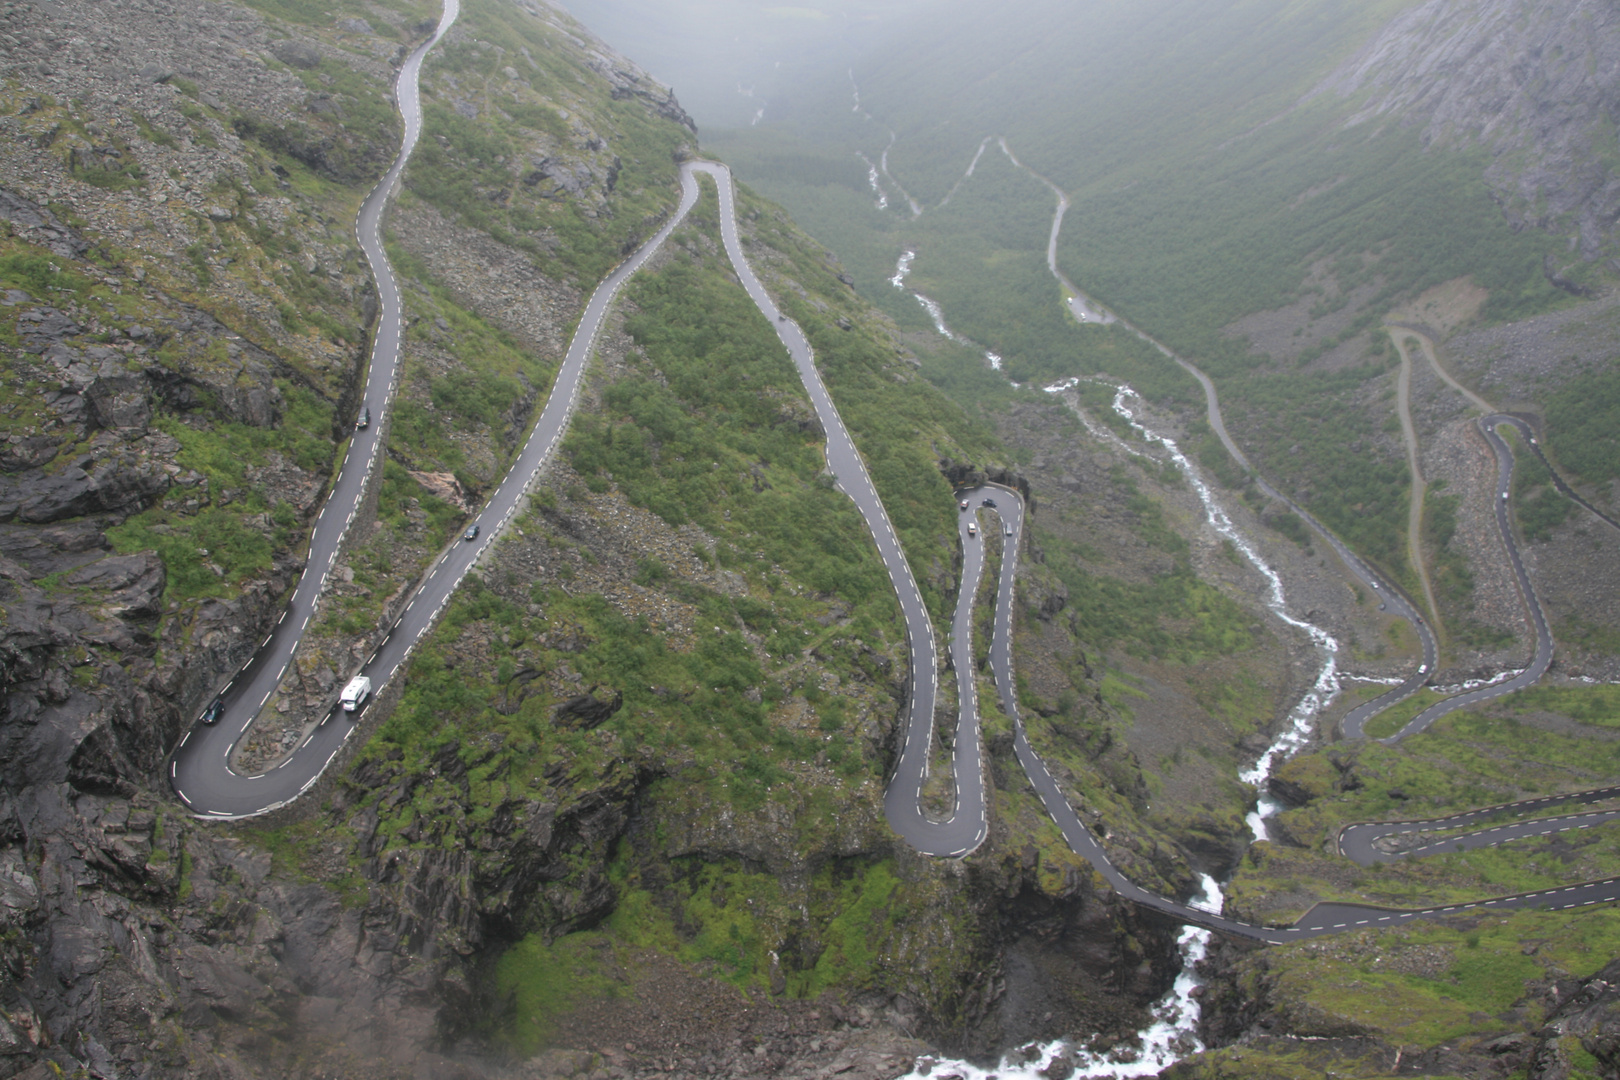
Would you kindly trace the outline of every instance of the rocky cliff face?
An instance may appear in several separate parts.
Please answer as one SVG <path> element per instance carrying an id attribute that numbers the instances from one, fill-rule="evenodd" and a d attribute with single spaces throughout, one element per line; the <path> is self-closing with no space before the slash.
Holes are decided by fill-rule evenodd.
<path id="1" fill-rule="evenodd" d="M 1394 19 L 1366 47 L 1312 91 L 1365 100 L 1350 124 L 1391 122 L 1422 126 L 1426 143 L 1440 147 L 1479 142 L 1489 147 L 1494 159 L 1486 175 L 1513 222 L 1570 235 L 1572 250 L 1588 261 L 1611 256 L 1620 208 L 1620 180 L 1614 176 L 1613 151 L 1620 105 L 1620 14 L 1602 0 L 1427 0 Z"/>
<path id="2" fill-rule="evenodd" d="M 170 796 L 163 767 L 188 724 L 274 621 L 348 421 L 373 302 L 349 232 L 357 200 L 387 161 L 398 132 L 388 98 L 393 63 L 432 26 L 429 10 L 377 4 L 311 25 L 226 4 L 63 1 L 0 13 L 0 50 L 12 79 L 0 101 L 0 530 L 0 1077 L 272 1075 L 810 1075 L 893 1076 L 908 1069 L 921 1032 L 986 1051 L 1055 1023 L 1126 1030 L 1168 977 L 1169 930 L 1137 919 L 1051 841 L 1041 816 L 1011 797 L 988 848 L 962 865 L 916 859 L 882 825 L 880 787 L 905 692 L 904 654 L 881 622 L 885 592 L 858 601 L 729 521 L 772 492 L 826 492 L 771 455 L 730 456 L 703 524 L 652 512 L 625 467 L 552 470 L 535 512 L 424 653 L 425 666 L 371 709 L 373 746 L 280 819 L 245 829 L 193 821 Z M 470 14 L 426 73 L 429 125 L 398 214 L 411 324 L 396 436 L 372 516 L 358 525 L 311 645 L 238 764 L 268 767 L 329 695 L 329 660 L 390 612 L 419 564 L 455 531 L 461 507 L 502 471 L 595 278 L 669 210 L 675 157 L 692 128 L 673 96 L 551 6 L 530 4 Z M 915 492 L 942 485 L 927 445 L 963 454 L 958 417 L 896 357 L 891 338 L 779 215 L 754 207 L 746 231 L 786 289 L 828 315 L 838 342 L 862 341 L 828 376 L 903 388 L 890 413 L 914 416 Z M 619 990 L 543 1014 L 556 1030 L 537 1044 L 513 1034 L 522 988 L 501 990 L 501 957 L 519 941 L 545 955 L 614 934 L 595 971 Z M 614 416 L 629 388 L 677 387 L 680 409 L 699 409 L 703 385 L 626 331 L 613 338 L 584 417 Z M 767 426 L 807 445 L 821 435 L 787 369 L 759 398 Z M 626 634 L 638 649 L 694 666 L 643 690 L 627 678 Z M 674 270 L 722 277 L 712 236 L 683 234 Z M 856 530 L 822 535 L 861 574 L 886 582 Z M 936 535 L 927 552 L 939 590 L 952 554 Z M 733 802 L 732 781 L 769 797 Z M 1006 745 L 996 775 L 1015 789 Z M 655 440 L 653 461 L 681 463 Z M 736 744 L 703 745 L 712 727 Z"/>

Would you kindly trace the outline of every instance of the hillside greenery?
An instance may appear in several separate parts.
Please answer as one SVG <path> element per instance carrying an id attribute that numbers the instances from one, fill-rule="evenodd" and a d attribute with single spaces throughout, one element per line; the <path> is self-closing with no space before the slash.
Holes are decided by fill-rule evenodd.
<path id="1" fill-rule="evenodd" d="M 808 89 L 786 115 L 745 130 L 705 132 L 706 140 L 845 258 L 861 291 L 911 333 L 927 334 L 931 323 L 911 295 L 888 284 L 902 251 L 917 252 L 907 286 L 940 301 L 950 329 L 1001 355 L 1009 378 L 1022 382 L 1101 372 L 1127 380 L 1152 401 L 1196 409 L 1198 388 L 1156 350 L 1117 327 L 1076 326 L 1044 261 L 1055 195 L 1000 151 L 999 134 L 1021 161 L 1063 187 L 1071 198 L 1056 253 L 1068 278 L 1215 377 L 1233 431 L 1262 471 L 1387 573 L 1405 582 L 1406 471 L 1403 456 L 1368 446 L 1394 416 L 1379 405 L 1388 358 L 1377 323 L 1400 299 L 1466 274 L 1489 290 L 1485 320 L 1517 319 L 1568 301 L 1542 277 L 1541 258 L 1555 242 L 1543 232 L 1511 229 L 1482 179 L 1489 155 L 1481 148 L 1425 146 L 1415 129 L 1371 122 L 1345 126 L 1360 100 L 1304 93 L 1405 3 L 1200 5 L 1170 0 L 1129 12 L 1041 3 L 1009 20 L 963 5 L 947 5 L 906 30 L 904 50 L 873 45 L 858 76 L 865 115 L 849 111 L 847 86 Z M 1262 355 L 1228 329 L 1239 317 L 1292 306 L 1333 328 L 1298 336 L 1285 357 Z M 881 211 L 857 151 L 876 161 L 894 130 Z M 965 357 L 930 377 L 966 396 L 978 386 Z M 1316 364 L 1335 349 L 1363 352 L 1359 361 Z M 925 210 L 915 218 L 901 196 L 901 185 Z M 1225 455 L 1209 447 L 1198 458 L 1212 465 Z"/>
<path id="2" fill-rule="evenodd" d="M 1620 362 L 1612 361 L 1592 372 L 1570 379 L 1551 394 L 1546 402 L 1547 440 L 1557 462 L 1591 483 L 1607 483 L 1620 476 L 1620 407 Z M 1526 491 L 1532 490 L 1538 478 L 1526 483 Z M 1545 515 L 1549 517 L 1558 512 L 1549 505 Z M 1538 514 L 1533 516 L 1538 523 L 1542 515 Z M 1521 469 L 1525 459 L 1520 455 Z"/>
<path id="3" fill-rule="evenodd" d="M 621 353 L 604 347 L 554 473 L 543 481 L 481 575 L 469 576 L 430 637 L 413 654 L 398 704 L 367 745 L 356 768 L 411 777 L 410 798 L 356 788 L 377 817 L 377 842 L 399 851 L 458 844 L 473 852 L 493 851 L 514 807 L 545 804 L 562 813 L 607 791 L 636 791 L 638 826 L 604 854 L 612 902 L 595 929 L 573 933 L 558 902 L 541 894 L 520 903 L 516 937 L 490 970 L 488 1034 L 527 1054 L 545 1045 L 569 1010 L 628 992 L 637 950 L 655 949 L 755 994 L 773 987 L 795 998 L 909 984 L 945 1007 L 972 959 L 978 929 L 930 874 L 900 873 L 880 842 L 818 862 L 805 882 L 763 872 L 756 861 L 682 849 L 692 834 L 738 828 L 786 852 L 817 852 L 836 836 L 880 834 L 887 733 L 900 709 L 889 684 L 903 676 L 904 636 L 892 588 L 855 507 L 823 477 L 822 437 L 786 351 L 733 277 L 718 243 L 718 205 L 710 188 L 657 260 L 625 286 Z M 929 572 L 951 564 L 955 511 L 934 447 L 985 458 L 996 444 L 898 356 L 886 328 L 836 277 L 823 252 L 765 202 L 745 194 L 755 256 L 776 283 L 799 282 L 804 319 L 830 390 L 840 402 L 936 608 L 946 593 Z M 692 555 L 641 555 L 626 565 L 589 537 L 586 523 L 625 503 L 648 510 Z M 617 704 L 606 720 L 577 724 L 560 708 L 583 689 Z M 589 883 L 595 854 L 571 850 L 562 891 Z M 1040 825 L 1036 842 L 1061 846 L 1055 831 Z M 421 304 L 445 302 L 431 282 Z M 1073 862 L 1054 846 L 1054 867 Z"/>

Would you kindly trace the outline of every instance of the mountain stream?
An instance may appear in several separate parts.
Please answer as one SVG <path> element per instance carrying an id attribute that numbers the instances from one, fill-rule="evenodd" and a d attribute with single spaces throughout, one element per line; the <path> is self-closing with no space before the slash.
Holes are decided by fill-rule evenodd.
<path id="1" fill-rule="evenodd" d="M 1187 925 L 1177 940 L 1183 966 L 1170 990 L 1150 1008 L 1151 1021 L 1134 1040 L 1098 1054 L 1063 1038 L 1028 1044 L 1011 1051 L 991 1070 L 955 1059 L 923 1057 L 905 1080 L 1048 1080 L 1060 1058 L 1072 1065 L 1071 1077 L 1116 1078 L 1151 1076 L 1204 1047 L 1197 1033 L 1200 1011 L 1194 991 L 1202 985 L 1195 968 L 1207 954 L 1211 931 Z M 1238 779 L 1258 789 L 1257 806 L 1246 817 L 1254 841 L 1268 839 L 1266 820 L 1281 808 L 1265 787 L 1274 769 L 1308 743 L 1319 715 L 1341 691 L 1337 666 L 1338 642 L 1327 631 L 1290 613 L 1281 577 L 1237 527 L 1216 498 L 1208 482 L 1173 439 L 1147 427 L 1141 399 L 1129 385 L 1106 383 L 1116 389 L 1111 408 L 1148 444 L 1160 447 L 1199 496 L 1209 528 L 1232 545 L 1267 582 L 1266 607 L 1282 622 L 1306 634 L 1322 662 L 1313 684 L 1288 713 L 1280 734 Z M 1062 396 L 1092 434 L 1131 454 L 1152 460 L 1155 456 L 1126 442 L 1089 417 L 1069 392 L 1083 380 L 1075 377 L 1045 387 L 1046 392 Z M 947 328 L 940 304 L 910 289 L 943 337 L 982 350 L 992 368 L 1000 371 L 1002 358 Z M 1224 900 L 1218 883 L 1205 874 L 1200 894 L 1188 902 L 1194 907 L 1219 914 Z M 900 258 L 890 285 L 903 290 L 916 253 L 908 249 Z M 1053 244 L 1065 204 L 1062 200 L 1053 230 Z M 1076 313 L 1077 320 L 1094 324 L 1105 321 L 1093 315 L 1090 320 Z"/>

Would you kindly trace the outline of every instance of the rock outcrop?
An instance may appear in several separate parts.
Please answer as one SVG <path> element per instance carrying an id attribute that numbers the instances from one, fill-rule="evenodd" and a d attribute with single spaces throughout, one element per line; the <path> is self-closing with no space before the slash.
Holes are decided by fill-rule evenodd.
<path id="1" fill-rule="evenodd" d="M 1368 96 L 1351 124 L 1389 120 L 1423 127 L 1425 141 L 1438 147 L 1483 142 L 1495 158 L 1486 175 L 1515 225 L 1577 231 L 1581 257 L 1594 261 L 1611 247 L 1620 210 L 1620 183 L 1605 158 L 1620 101 L 1620 14 L 1603 0 L 1429 0 L 1397 16 L 1372 41 L 1311 92 Z M 1556 286 L 1564 279 L 1551 263 L 1546 275 Z"/>

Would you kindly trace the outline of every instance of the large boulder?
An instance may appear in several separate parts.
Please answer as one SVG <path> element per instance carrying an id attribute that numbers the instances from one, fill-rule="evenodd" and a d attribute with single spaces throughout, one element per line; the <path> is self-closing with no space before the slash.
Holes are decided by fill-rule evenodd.
<path id="1" fill-rule="evenodd" d="M 53 474 L 30 472 L 10 480 L 0 479 L 0 521 L 15 520 L 32 523 L 45 523 L 97 513 L 132 513 L 151 505 L 167 491 L 171 482 L 169 474 L 159 465 L 149 462 L 127 462 L 115 459 L 96 463 L 90 471 L 74 466 Z"/>
<path id="2" fill-rule="evenodd" d="M 143 374 L 127 373 L 119 375 L 98 377 L 86 390 L 84 395 L 91 406 L 98 424 L 104 428 L 118 432 L 129 438 L 137 438 L 146 433 L 152 415 L 151 398 L 151 384 Z"/>
<path id="3" fill-rule="evenodd" d="M 70 573 L 65 579 L 68 584 L 107 590 L 112 594 L 102 608 L 102 613 L 127 618 L 153 618 L 161 614 L 166 578 L 164 564 L 155 552 L 150 551 L 126 555 L 110 556 L 84 566 Z"/>

